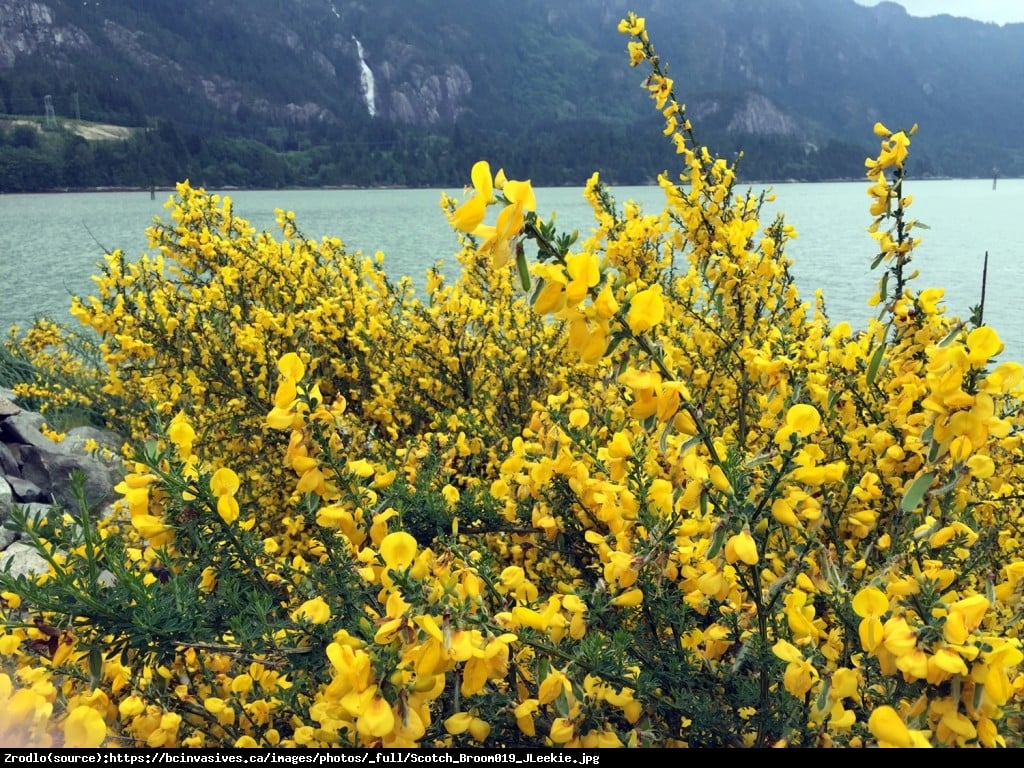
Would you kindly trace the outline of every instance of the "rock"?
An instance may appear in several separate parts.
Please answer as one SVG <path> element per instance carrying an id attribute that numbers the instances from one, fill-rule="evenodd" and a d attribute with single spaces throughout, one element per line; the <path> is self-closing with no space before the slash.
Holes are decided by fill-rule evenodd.
<path id="1" fill-rule="evenodd" d="M 18 460 L 10 447 L 0 441 L 0 474 L 5 475 L 17 474 Z"/>
<path id="2" fill-rule="evenodd" d="M 5 443 L 23 444 L 55 450 L 57 449 L 58 444 L 43 434 L 41 430 L 46 420 L 41 414 L 20 410 L 16 413 L 0 418 L 0 439 Z"/>
<path id="3" fill-rule="evenodd" d="M 14 493 L 11 486 L 4 477 L 0 477 L 0 526 L 6 520 L 10 513 L 14 502 Z"/>
<path id="4" fill-rule="evenodd" d="M 31 576 L 38 575 L 48 572 L 50 566 L 32 545 L 21 542 L 13 542 L 0 555 L 0 571 L 7 571 L 13 576 Z"/>
<path id="5" fill-rule="evenodd" d="M 123 443 L 123 438 L 115 432 L 88 426 L 80 426 L 67 431 L 64 439 L 59 444 L 61 451 L 69 454 L 88 453 L 87 443 L 91 440 L 95 442 L 99 448 L 107 450 L 115 454 L 119 453 Z"/>
<path id="6" fill-rule="evenodd" d="M 35 499 L 25 498 L 24 501 L 53 501 L 74 514 L 79 503 L 76 497 L 72 475 L 80 472 L 84 479 L 82 487 L 85 500 L 91 507 L 111 500 L 114 486 L 118 481 L 117 468 L 85 454 L 74 454 L 29 447 L 23 453 L 21 469 L 24 477 L 47 491 L 51 495 Z"/>
<path id="7" fill-rule="evenodd" d="M 21 411 L 20 407 L 16 405 L 13 401 L 0 393 L 0 416 L 8 416 L 13 415 Z"/>
<path id="8" fill-rule="evenodd" d="M 80 502 L 75 494 L 74 476 L 81 475 L 84 499 L 92 508 L 107 509 L 116 496 L 113 488 L 125 476 L 125 468 L 118 455 L 123 440 L 116 433 L 87 426 L 71 429 L 61 442 L 54 441 L 44 434 L 45 419 L 42 415 L 20 408 L 7 391 L 0 391 L 0 527 L 8 520 L 14 505 L 25 506 L 34 517 L 47 516 L 53 507 L 77 516 Z M 0 528 L 0 551 L 6 553 L 24 543 L 19 541 L 16 531 Z M 18 567 L 32 568 L 39 565 L 26 555 L 18 555 Z M 89 450 L 94 443 L 100 450 Z"/>

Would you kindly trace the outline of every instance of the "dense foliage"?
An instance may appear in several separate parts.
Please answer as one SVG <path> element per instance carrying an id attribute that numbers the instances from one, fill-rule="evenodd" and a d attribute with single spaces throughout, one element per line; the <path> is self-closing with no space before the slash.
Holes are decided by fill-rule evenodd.
<path id="1" fill-rule="evenodd" d="M 656 143 L 636 144 L 631 137 L 657 129 L 648 120 L 618 127 L 598 120 L 565 120 L 544 126 L 532 136 L 509 144 L 500 137 L 477 134 L 460 126 L 437 132 L 365 123 L 359 129 L 323 126 L 313 133 L 286 130 L 270 141 L 224 136 L 208 138 L 199 133 L 180 131 L 172 121 L 159 120 L 148 130 L 138 129 L 129 140 L 87 141 L 67 127 L 40 132 L 37 121 L 0 129 L 0 192 L 32 192 L 103 187 L 172 188 L 177 180 L 188 178 L 205 187 L 263 188 L 397 185 L 413 187 L 453 186 L 460 183 L 465 170 L 479 157 L 500 154 L 527 172 L 538 186 L 581 186 L 596 167 L 604 178 L 626 185 L 646 184 L 673 163 L 671 149 Z M 810 155 L 800 142 L 751 136 L 731 136 L 723 145 L 746 148 L 742 174 L 749 179 L 845 179 L 857 173 L 863 149 L 833 141 Z M 616 149 L 630 143 L 629 153 Z"/>
<path id="2" fill-rule="evenodd" d="M 130 437 L 130 466 L 111 514 L 83 507 L 34 525 L 20 510 L 10 520 L 45 556 L 51 569 L 35 579 L 0 574 L 3 737 L 41 744 L 154 746 L 836 746 L 1019 745 L 1024 678 L 1018 629 L 1021 607 L 1022 365 L 997 361 L 1002 345 L 995 329 L 945 316 L 940 289 L 915 287 L 911 267 L 919 241 L 905 184 L 912 130 L 875 126 L 881 149 L 867 164 L 879 318 L 859 332 L 797 295 L 785 251 L 793 226 L 760 220 L 762 199 L 738 189 L 734 165 L 700 144 L 641 18 L 631 14 L 620 23 L 682 170 L 659 178 L 666 206 L 655 213 L 617 202 L 597 174 L 586 186 L 596 225 L 582 240 L 540 217 L 533 186 L 477 161 L 463 199 L 442 199 L 442 209 L 461 241 L 462 276 L 452 285 L 431 271 L 424 299 L 385 277 L 382 260 L 348 253 L 339 239 L 309 240 L 289 212 L 280 211 L 276 236 L 235 217 L 229 200 L 180 183 L 166 221 L 150 229 L 152 253 L 134 261 L 112 252 L 93 296 L 75 301 L 72 311 L 91 331 L 101 367 L 71 355 L 59 328 L 45 323 L 9 340 L 9 354 L 29 359 L 37 376 L 18 390 L 51 408 L 75 402 L 75 389 L 48 390 L 48 379 L 82 379 L 80 401 Z"/>

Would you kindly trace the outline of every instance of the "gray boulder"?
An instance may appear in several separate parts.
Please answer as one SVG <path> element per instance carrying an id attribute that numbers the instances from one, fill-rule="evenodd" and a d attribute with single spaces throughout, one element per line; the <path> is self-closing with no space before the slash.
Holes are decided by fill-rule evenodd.
<path id="1" fill-rule="evenodd" d="M 42 415 L 19 408 L 8 391 L 0 393 L 0 551 L 6 553 L 18 544 L 16 533 L 2 527 L 10 516 L 13 506 L 28 507 L 32 515 L 47 515 L 52 507 L 76 515 L 79 511 L 79 501 L 75 494 L 75 476 L 82 476 L 81 490 L 88 505 L 93 508 L 105 508 L 117 497 L 113 487 L 124 478 L 126 470 L 118 455 L 122 440 L 116 433 L 91 427 L 80 427 L 70 430 L 61 442 L 53 441 L 42 432 L 46 420 Z M 101 450 L 88 451 L 93 440 Z M 18 554 L 20 563 L 28 556 Z"/>

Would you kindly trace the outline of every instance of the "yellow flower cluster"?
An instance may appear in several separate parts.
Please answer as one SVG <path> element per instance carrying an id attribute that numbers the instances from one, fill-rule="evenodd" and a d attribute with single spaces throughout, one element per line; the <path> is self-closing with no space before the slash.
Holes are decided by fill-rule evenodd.
<path id="1" fill-rule="evenodd" d="M 997 360 L 1003 346 L 995 329 L 945 316 L 939 289 L 916 290 L 908 266 L 916 246 L 904 176 L 912 133 L 875 126 L 882 145 L 867 167 L 880 315 L 861 331 L 830 320 L 823 299 L 805 303 L 795 288 L 785 247 L 796 231 L 782 219 L 761 221 L 763 197 L 738 191 L 735 168 L 698 143 L 640 16 L 623 19 L 631 65 L 651 67 L 644 81 L 682 163 L 678 175 L 659 177 L 665 207 L 650 214 L 629 200 L 620 208 L 596 174 L 585 186 L 596 224 L 584 238 L 563 235 L 537 217 L 534 190 L 478 162 L 463 200 L 442 198 L 442 210 L 460 239 L 461 277 L 450 285 L 431 269 L 424 299 L 387 279 L 378 261 L 347 254 L 338 239 L 305 240 L 290 214 L 280 213 L 281 242 L 232 215 L 230 202 L 180 184 L 169 222 L 150 229 L 155 254 L 131 263 L 113 253 L 93 299 L 76 301 L 74 312 L 100 336 L 108 395 L 135 393 L 141 403 L 113 412 L 139 447 L 110 520 L 25 527 L 51 568 L 37 580 L 0 578 L 6 627 L 0 638 L 0 700 L 22 734 L 41 744 L 185 746 L 995 746 L 1020 745 L 1023 657 L 1018 628 L 1024 590 L 1020 499 L 1024 497 L 1022 365 Z"/>

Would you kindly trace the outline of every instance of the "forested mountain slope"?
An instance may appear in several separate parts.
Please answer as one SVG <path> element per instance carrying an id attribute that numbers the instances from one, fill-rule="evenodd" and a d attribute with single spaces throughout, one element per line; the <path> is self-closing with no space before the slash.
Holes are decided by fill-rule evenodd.
<path id="1" fill-rule="evenodd" d="M 580 184 L 593 169 L 620 183 L 642 183 L 673 162 L 635 72 L 629 69 L 617 20 L 631 9 L 645 15 L 659 51 L 668 64 L 701 135 L 724 153 L 745 149 L 742 171 L 749 178 L 844 178 L 858 175 L 875 120 L 897 125 L 922 124 L 917 144 L 918 173 L 940 175 L 1024 175 L 1024 101 L 1016 96 L 1024 73 L 1024 25 L 999 26 L 949 17 L 913 18 L 891 2 L 867 9 L 849 0 L 644 0 L 580 0 L 556 4 L 535 0 L 397 0 L 374 4 L 350 0 L 248 0 L 244 3 L 172 0 L 0 0 L 0 113 L 35 119 L 44 133 L 8 128 L 0 134 L 0 188 L 168 184 L 186 175 L 214 185 L 449 184 L 462 179 L 469 164 L 483 155 L 546 184 Z M 86 142 L 59 129 L 77 119 L 146 128 L 127 142 Z"/>

